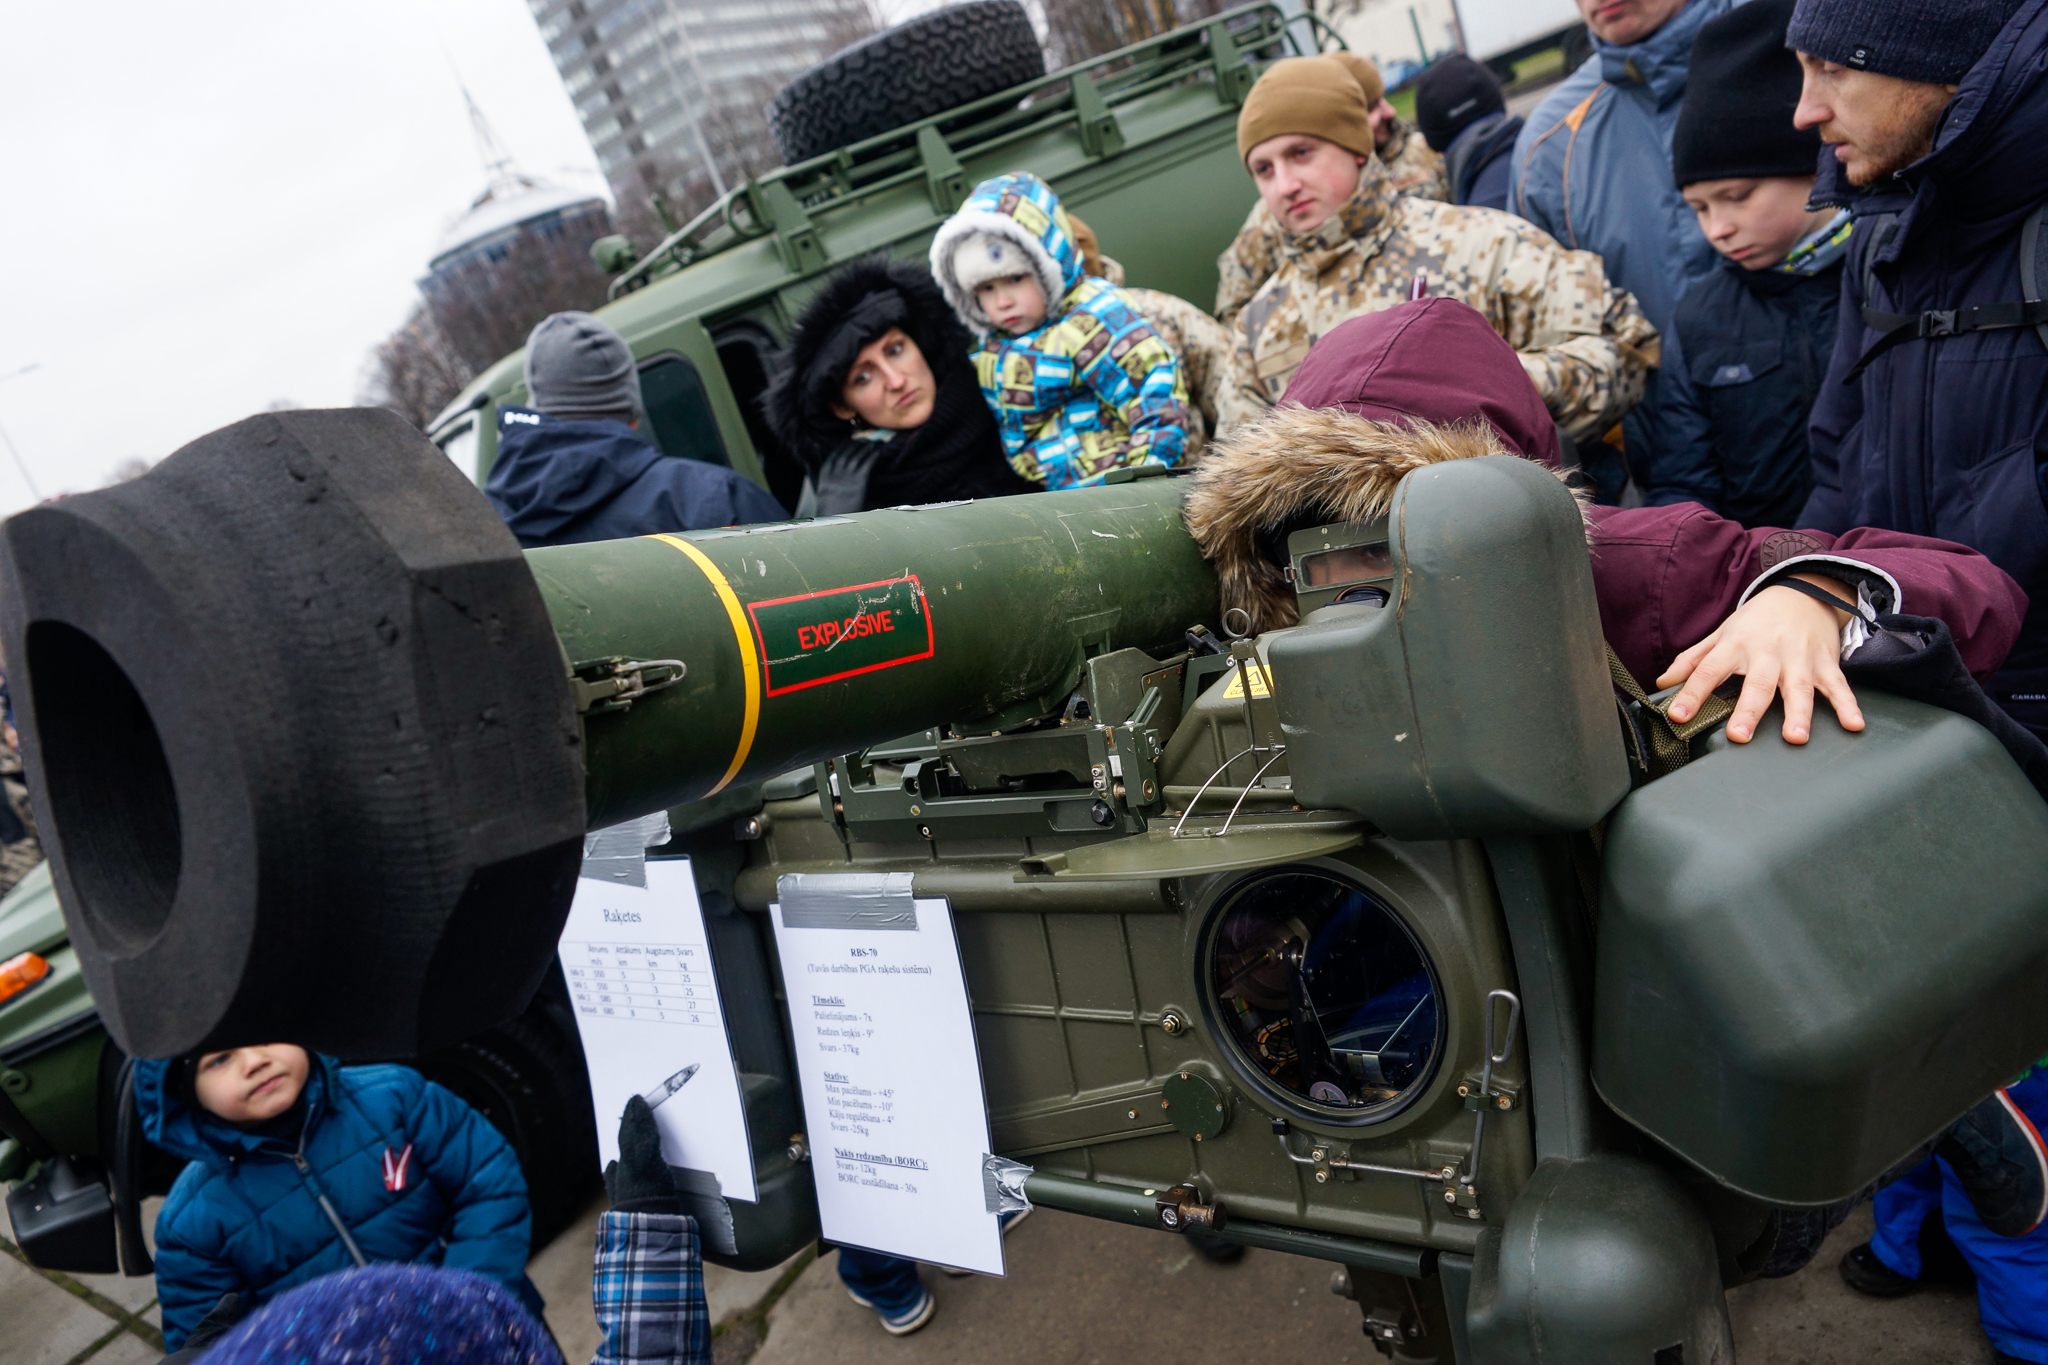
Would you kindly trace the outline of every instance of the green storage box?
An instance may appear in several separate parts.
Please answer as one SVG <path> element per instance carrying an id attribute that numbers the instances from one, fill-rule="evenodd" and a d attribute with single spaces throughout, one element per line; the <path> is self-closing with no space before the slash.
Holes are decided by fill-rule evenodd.
<path id="1" fill-rule="evenodd" d="M 1717 738 L 1705 756 L 1628 796 L 1609 821 L 1598 935 L 1594 1083 L 1618 1113 L 1725 1185 L 1772 1203 L 1813 1206 L 1849 1197 L 2048 1050 L 2048 807 L 1988 731 L 1961 716 L 1893 696 L 1864 692 L 1865 732 L 1843 732 L 1823 701 L 1807 747 L 1784 744 L 1775 709 L 1748 746 Z"/>

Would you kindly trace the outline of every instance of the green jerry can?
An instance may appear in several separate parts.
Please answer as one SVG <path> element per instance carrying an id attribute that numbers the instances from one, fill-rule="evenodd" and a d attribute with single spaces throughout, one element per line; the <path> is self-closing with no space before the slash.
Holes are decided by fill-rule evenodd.
<path id="1" fill-rule="evenodd" d="M 649 855 L 691 859 L 742 1080 L 761 1200 L 734 1206 L 734 1266 L 769 1266 L 817 1236 L 815 1187 L 766 908 L 785 878 L 821 874 L 947 900 L 954 914 L 997 1153 L 1028 1164 L 1031 1201 L 1177 1234 L 1191 1229 L 1335 1263 L 1375 1345 L 1411 1360 L 1659 1365 L 1733 1360 L 1724 1290 L 1754 1276 L 1809 1208 L 1851 1196 L 2048 1048 L 2048 810 L 1988 734 L 1945 711 L 1873 696 L 1860 735 L 1822 723 L 1806 748 L 1704 739 L 1689 766 L 1631 790 L 1576 503 L 1549 472 L 1496 456 L 1411 473 L 1382 521 L 1295 534 L 1302 625 L 1251 639 L 1220 639 L 1216 581 L 1181 525 L 1179 481 L 1145 476 L 1069 492 L 520 553 L 481 497 L 418 434 L 384 413 L 269 414 L 203 438 L 135 482 L 21 513 L 0 529 L 0 631 L 72 945 L 116 1042 L 140 1055 L 284 1036 L 353 1056 L 406 1054 L 517 1013 L 554 956 L 586 830 L 667 809 L 674 837 Z"/>

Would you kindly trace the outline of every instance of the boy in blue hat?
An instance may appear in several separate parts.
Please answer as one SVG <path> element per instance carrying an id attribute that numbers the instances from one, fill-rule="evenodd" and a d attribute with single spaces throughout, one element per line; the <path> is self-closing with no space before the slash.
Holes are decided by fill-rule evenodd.
<path id="1" fill-rule="evenodd" d="M 408 1068 L 389 1065 L 349 1067 L 282 1042 L 137 1063 L 134 1084 L 145 1136 L 159 1147 L 188 1160 L 156 1220 L 156 1275 L 166 1346 L 173 1352 L 226 1293 L 261 1300 L 335 1271 L 376 1263 L 441 1265 L 469 1270 L 507 1286 L 537 1317 L 542 1301 L 523 1271 L 529 1254 L 530 1210 L 523 1176 L 511 1147 L 481 1115 L 457 1097 Z"/>

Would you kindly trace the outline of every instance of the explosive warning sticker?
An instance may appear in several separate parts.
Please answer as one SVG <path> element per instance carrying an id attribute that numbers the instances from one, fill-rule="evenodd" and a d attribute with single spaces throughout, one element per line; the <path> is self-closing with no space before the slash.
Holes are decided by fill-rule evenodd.
<path id="1" fill-rule="evenodd" d="M 934 636 L 921 585 L 914 573 L 894 579 L 755 603 L 747 607 L 762 651 L 766 674 L 765 694 L 770 697 L 905 663 L 931 658 L 935 651 Z"/>

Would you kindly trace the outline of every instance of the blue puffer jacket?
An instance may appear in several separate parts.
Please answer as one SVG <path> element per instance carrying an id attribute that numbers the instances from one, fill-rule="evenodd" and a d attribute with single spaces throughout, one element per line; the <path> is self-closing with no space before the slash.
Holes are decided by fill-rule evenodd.
<path id="1" fill-rule="evenodd" d="M 1848 253 L 1833 362 L 1812 417 L 1811 439 L 1816 485 L 1798 524 L 1831 531 L 1870 526 L 1948 539 L 1978 549 L 2018 582 L 2031 601 L 2018 641 L 1987 690 L 2018 719 L 2048 736 L 2048 506 L 2044 506 L 2040 469 L 2048 456 L 2048 348 L 2034 328 L 1983 330 L 1901 344 L 1875 359 L 1853 386 L 1841 380 L 1879 333 L 1863 322 L 1865 254 L 1872 215 L 1896 212 L 1899 232 L 1875 251 L 1876 309 L 1902 315 L 2019 301 L 2023 297 L 2018 248 L 2023 223 L 2048 190 L 2048 0 L 2028 0 L 1962 81 L 1937 132 L 1934 150 L 1880 189 L 1859 195 L 1848 189 L 1833 158 L 1823 154 L 1817 200 L 1849 203 L 1865 245 Z"/>
<path id="2" fill-rule="evenodd" d="M 138 1108 L 148 1140 L 188 1160 L 156 1220 L 156 1277 L 167 1349 L 175 1350 L 225 1292 L 245 1292 L 261 1299 L 354 1264 L 317 1197 L 324 1191 L 368 1262 L 448 1265 L 477 1272 L 524 1293 L 531 1221 L 525 1182 L 512 1148 L 478 1112 L 408 1067 L 385 1065 L 343 1068 L 332 1059 L 315 1056 L 304 1094 L 306 1124 L 298 1145 L 245 1131 L 166 1093 L 166 1061 L 141 1061 L 134 1068 Z"/>
<path id="3" fill-rule="evenodd" d="M 1619 47 L 1594 39 L 1595 55 L 1552 91 L 1528 117 L 1514 148 L 1510 208 L 1567 246 L 1601 255 L 1609 281 L 1632 293 L 1660 333 L 1670 328 L 1675 304 L 1688 279 L 1706 274 L 1717 258 L 1673 183 L 1670 145 L 1685 93 L 1691 47 L 1701 25 L 1733 8 L 1730 0 L 1694 0 L 1641 43 Z"/>
<path id="4" fill-rule="evenodd" d="M 499 410 L 499 448 L 483 490 L 524 547 L 571 544 L 783 520 L 788 514 L 771 495 L 730 468 L 667 455 L 648 437 L 619 421 L 557 418 L 529 409 L 503 405 Z"/>
<path id="5" fill-rule="evenodd" d="M 1528 118 L 1515 144 L 1509 209 L 1540 227 L 1566 246 L 1600 254 L 1608 280 L 1631 293 L 1659 333 L 1669 333 L 1678 299 L 1690 280 L 1706 275 L 1718 259 L 1673 183 L 1670 146 L 1686 87 L 1691 47 L 1701 25 L 1733 8 L 1733 0 L 1692 0 L 1676 16 L 1639 43 L 1618 47 L 1593 39 L 1594 56 L 1554 89 Z M 1630 474 L 1640 486 L 1649 486 L 1663 379 L 1661 371 L 1626 422 L 1627 466 L 1606 445 L 1581 444 L 1580 456 L 1602 499 L 1615 500 Z"/>

